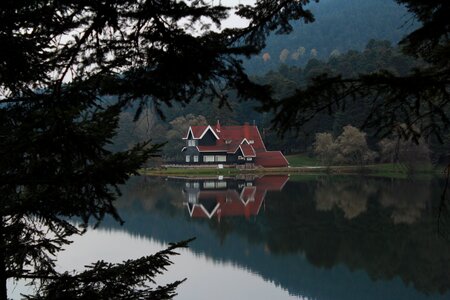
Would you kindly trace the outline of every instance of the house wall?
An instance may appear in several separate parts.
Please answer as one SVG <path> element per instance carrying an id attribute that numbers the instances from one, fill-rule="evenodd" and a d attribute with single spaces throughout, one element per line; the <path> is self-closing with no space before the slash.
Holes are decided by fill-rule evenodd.
<path id="1" fill-rule="evenodd" d="M 187 147 L 185 151 L 183 151 L 183 161 L 187 163 L 186 160 L 186 156 L 189 155 L 190 159 L 189 164 L 207 164 L 216 165 L 220 163 L 223 164 L 229 164 L 228 157 L 227 158 L 227 162 L 204 162 L 203 160 L 203 156 L 206 155 L 228 155 L 224 152 L 219 152 L 203 153 L 198 151 L 196 147 Z M 194 156 L 198 156 L 198 162 L 194 162 Z"/>
<path id="2" fill-rule="evenodd" d="M 222 164 L 238 164 L 253 163 L 255 158 L 250 158 L 238 159 L 244 156 L 239 148 L 234 154 L 228 154 L 225 152 L 209 152 L 211 153 L 199 152 L 195 146 L 188 146 L 188 140 L 193 139 L 190 133 L 186 142 L 186 148 L 183 152 L 183 161 L 189 164 L 209 164 L 213 165 Z M 211 146 L 216 145 L 217 140 L 213 133 L 209 129 L 205 134 L 201 140 L 196 140 L 198 146 Z M 204 162 L 202 157 L 206 155 L 226 155 L 227 157 L 226 162 Z M 194 156 L 198 156 L 198 162 L 194 162 Z M 190 156 L 189 162 L 186 162 L 186 156 Z"/>
<path id="3" fill-rule="evenodd" d="M 239 149 L 233 154 L 228 154 L 227 161 L 228 163 L 235 164 L 239 164 L 252 163 L 254 162 L 254 158 L 251 158 L 251 161 L 247 161 L 245 157 L 244 159 L 239 159 L 239 157 L 243 157 L 242 151 Z"/>
<path id="4" fill-rule="evenodd" d="M 218 152 L 204 153 L 198 151 L 196 147 L 187 147 L 185 151 L 183 152 L 184 158 L 184 162 L 187 155 L 189 155 L 190 159 L 189 164 L 209 164 L 213 165 L 222 164 L 240 164 L 251 163 L 255 162 L 253 157 L 251 161 L 249 161 L 245 159 L 239 159 L 239 155 L 240 156 L 242 157 L 242 153 L 240 149 L 234 154 L 228 154 L 224 152 Z M 202 157 L 206 155 L 224 155 L 228 156 L 226 162 L 204 162 Z M 194 160 L 193 156 L 197 156 L 199 157 L 198 162 L 194 162 Z"/>
<path id="5" fill-rule="evenodd" d="M 228 157 L 227 158 L 226 162 L 216 162 L 218 161 L 210 162 L 204 162 L 203 160 L 204 156 L 214 155 L 227 156 L 226 152 L 212 152 L 208 153 L 200 153 L 199 162 L 201 164 L 210 164 L 214 165 L 221 164 L 229 164 Z"/>
<path id="6" fill-rule="evenodd" d="M 182 153 L 186 156 L 187 155 L 199 155 L 199 152 L 195 146 L 193 147 L 187 147 L 185 151 Z"/>

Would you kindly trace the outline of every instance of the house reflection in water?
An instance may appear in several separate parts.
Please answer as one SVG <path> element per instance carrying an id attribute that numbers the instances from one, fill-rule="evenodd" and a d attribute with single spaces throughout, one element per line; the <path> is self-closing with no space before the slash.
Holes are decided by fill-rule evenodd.
<path id="1" fill-rule="evenodd" d="M 183 189 L 183 193 L 185 197 L 185 203 L 192 218 L 211 218 L 216 217 L 220 220 L 221 217 L 240 216 L 244 216 L 247 218 L 258 215 L 260 210 L 263 205 L 267 191 L 281 191 L 289 179 L 287 175 L 281 176 L 270 175 L 266 176 L 240 179 L 201 179 L 187 180 Z"/>

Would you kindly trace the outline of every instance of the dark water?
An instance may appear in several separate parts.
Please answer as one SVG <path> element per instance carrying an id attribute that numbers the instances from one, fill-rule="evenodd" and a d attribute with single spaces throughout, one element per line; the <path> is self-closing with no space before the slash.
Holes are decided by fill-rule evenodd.
<path id="1" fill-rule="evenodd" d="M 266 176 L 261 178 L 244 178 L 240 180 L 194 180 L 136 178 L 127 186 L 126 195 L 121 202 L 126 231 L 162 242 L 176 241 L 194 236 L 198 238 L 191 246 L 191 252 L 203 255 L 212 262 L 230 263 L 238 268 L 256 275 L 293 296 L 321 299 L 403 299 L 450 298 L 450 243 L 444 234 L 439 234 L 438 219 L 442 183 L 438 180 L 387 179 L 356 177 L 300 177 Z M 235 299 L 240 298 L 241 291 L 236 290 Z M 209 289 L 206 281 L 202 289 Z"/>
<path id="2" fill-rule="evenodd" d="M 127 223 L 122 227 L 106 219 L 102 229 L 94 231 L 74 244 L 61 259 L 62 267 L 70 267 L 98 259 L 136 257 L 161 248 L 166 243 L 196 237 L 190 248 L 175 259 L 174 265 L 161 280 L 188 279 L 179 290 L 179 299 L 450 299 L 450 240 L 445 231 L 447 213 L 439 215 L 440 197 L 443 187 L 443 180 L 431 179 L 426 180 L 312 176 L 304 177 L 267 176 L 260 178 L 225 179 L 219 180 L 154 178 L 136 177 L 124 188 L 124 196 L 119 202 L 119 211 Z"/>

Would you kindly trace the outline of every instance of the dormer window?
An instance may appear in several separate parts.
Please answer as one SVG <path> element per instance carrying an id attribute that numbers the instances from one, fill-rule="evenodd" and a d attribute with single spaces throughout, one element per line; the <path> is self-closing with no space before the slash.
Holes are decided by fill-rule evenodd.
<path id="1" fill-rule="evenodd" d="M 191 146 L 196 146 L 197 145 L 197 141 L 195 140 L 188 140 L 188 144 L 186 145 Z"/>

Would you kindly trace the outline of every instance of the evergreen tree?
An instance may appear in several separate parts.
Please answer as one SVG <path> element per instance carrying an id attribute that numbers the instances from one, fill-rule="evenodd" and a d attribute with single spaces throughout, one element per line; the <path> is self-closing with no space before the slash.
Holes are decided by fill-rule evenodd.
<path id="1" fill-rule="evenodd" d="M 83 233 L 91 219 L 99 223 L 105 215 L 112 215 L 118 222 L 122 221 L 113 204 L 119 192 L 118 186 L 126 181 L 159 147 L 144 141 L 114 154 L 108 148 L 117 130 L 120 112 L 131 106 L 136 107 L 135 118 L 148 106 L 161 113 L 161 104 L 185 103 L 206 97 L 217 97 L 226 102 L 225 88 L 234 88 L 240 98 L 270 99 L 269 88 L 251 83 L 241 65 L 241 57 L 257 53 L 263 46 L 268 31 L 288 32 L 292 29 L 288 20 L 301 18 L 312 22 L 312 15 L 302 7 L 309 1 L 259 1 L 255 6 L 238 6 L 237 14 L 249 20 L 249 26 L 242 29 L 212 30 L 228 17 L 229 8 L 200 1 L 100 0 L 34 0 L 26 1 L 6 0 L 0 2 L 0 93 L 0 295 L 0 299 L 7 299 L 6 280 L 11 279 L 31 279 L 38 287 L 36 298 L 58 299 L 87 298 L 165 299 L 172 297 L 179 282 L 152 289 L 149 285 L 154 275 L 165 268 L 175 248 L 187 245 L 181 243 L 153 256 L 116 265 L 97 262 L 86 271 L 77 274 L 59 273 L 54 268 L 54 256 L 69 242 L 70 235 Z M 80 218 L 84 227 L 78 228 L 68 221 L 72 217 Z"/>
<path id="2" fill-rule="evenodd" d="M 450 25 L 450 2 L 443 0 L 432 1 L 418 0 L 397 0 L 398 3 L 405 5 L 422 25 L 405 37 L 400 43 L 402 52 L 424 62 L 420 67 L 412 69 L 406 74 L 398 74 L 387 68 L 372 73 L 369 68 L 367 74 L 357 75 L 350 75 L 331 72 L 323 72 L 312 80 L 308 86 L 297 90 L 295 94 L 280 100 L 266 103 L 264 108 L 276 112 L 275 125 L 280 127 L 281 131 L 287 130 L 293 126 L 302 126 L 321 111 L 333 111 L 345 108 L 347 104 L 353 102 L 359 104 L 362 98 L 368 100 L 370 109 L 366 115 L 363 126 L 375 128 L 378 133 L 382 136 L 399 129 L 403 137 L 412 139 L 417 142 L 421 136 L 434 135 L 441 139 L 443 131 L 450 127 L 450 117 L 447 110 L 450 105 L 450 67 L 448 56 L 450 45 L 449 35 Z"/>

